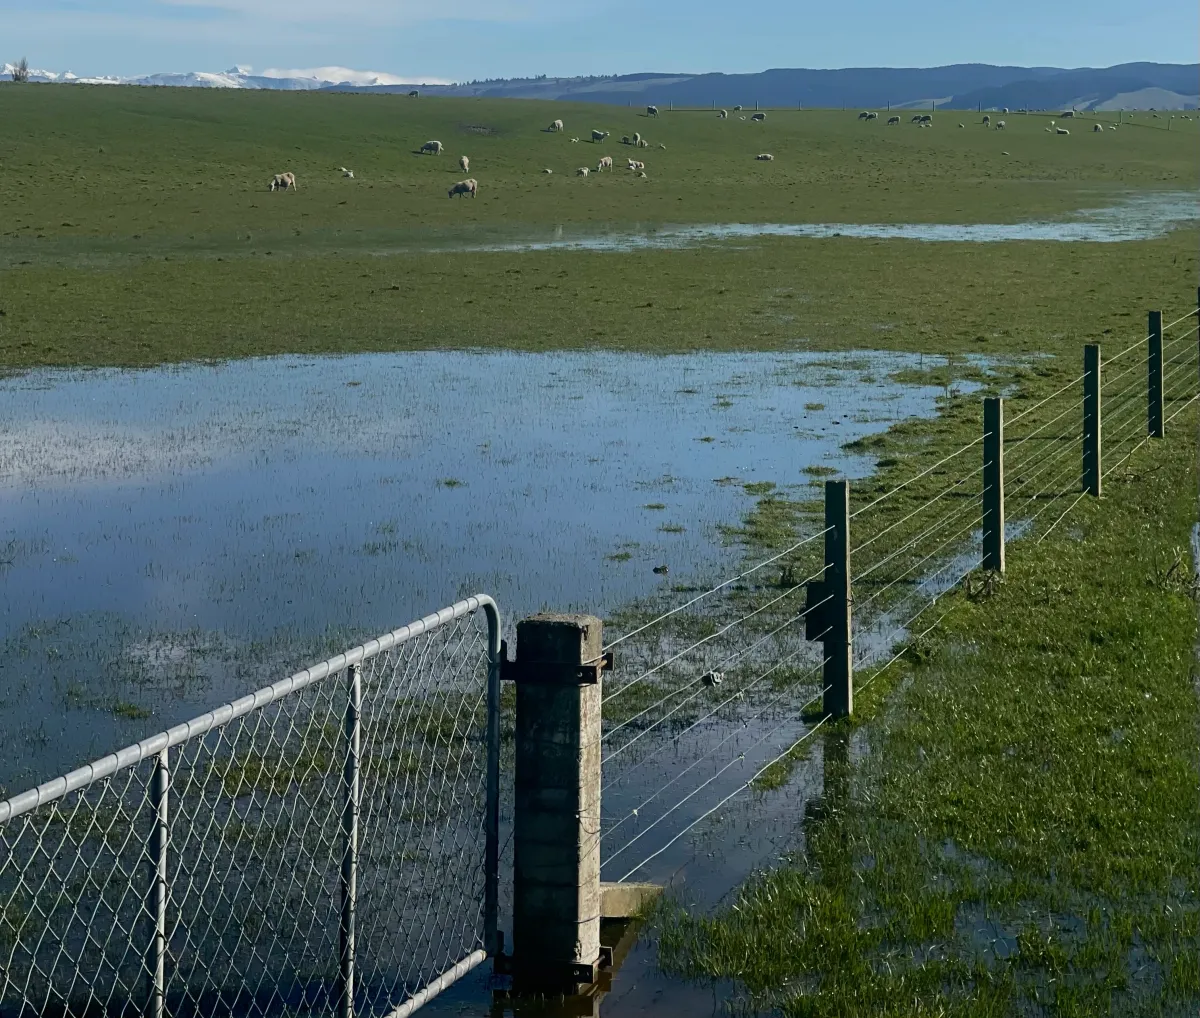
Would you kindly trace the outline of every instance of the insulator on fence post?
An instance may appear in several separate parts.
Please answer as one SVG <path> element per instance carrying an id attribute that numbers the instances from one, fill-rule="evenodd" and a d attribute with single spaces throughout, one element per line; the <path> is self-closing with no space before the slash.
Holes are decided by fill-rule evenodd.
<path id="1" fill-rule="evenodd" d="M 824 632 L 823 699 L 824 712 L 836 719 L 850 716 L 853 711 L 853 679 L 851 633 L 852 620 L 849 521 L 849 490 L 847 480 L 826 481 L 825 490 L 825 564 L 822 593 L 827 602 L 820 609 Z"/>
<path id="2" fill-rule="evenodd" d="M 169 795 L 170 777 L 169 750 L 163 749 L 155 760 L 151 789 L 152 802 L 155 809 L 154 826 L 150 839 L 151 883 L 148 911 L 152 922 L 152 934 L 148 962 L 149 988 L 147 1014 L 150 1018 L 165 1018 L 165 967 L 167 940 L 167 858 L 169 838 Z"/>
<path id="3" fill-rule="evenodd" d="M 1160 438 L 1164 436 L 1163 373 L 1163 341 L 1162 312 L 1158 310 L 1151 310 L 1148 316 L 1148 436 Z"/>
<path id="4" fill-rule="evenodd" d="M 504 666 L 504 675 L 516 682 L 513 931 L 512 960 L 513 988 L 519 994 L 573 994 L 596 981 L 601 959 L 600 819 L 601 799 L 601 673 L 612 661 L 602 653 L 602 622 L 591 615 L 543 613 L 520 621 L 517 628 L 517 660 Z"/>
<path id="5" fill-rule="evenodd" d="M 984 399 L 983 474 L 982 512 L 983 516 L 982 566 L 986 570 L 1003 573 L 1005 569 L 1005 523 L 1003 445 L 1003 399 L 992 397 Z"/>
<path id="6" fill-rule="evenodd" d="M 1099 344 L 1087 344 L 1084 348 L 1083 444 L 1082 481 L 1083 491 L 1098 498 L 1102 491 L 1102 432 L 1101 409 L 1101 348 Z"/>
<path id="7" fill-rule="evenodd" d="M 350 664 L 346 670 L 346 707 L 344 725 L 343 808 L 342 815 L 342 858 L 340 883 L 341 913 L 339 934 L 341 991 L 339 1018 L 353 1018 L 355 986 L 355 923 L 357 892 L 358 846 L 358 826 L 360 806 L 361 712 L 361 685 L 360 664 Z"/>

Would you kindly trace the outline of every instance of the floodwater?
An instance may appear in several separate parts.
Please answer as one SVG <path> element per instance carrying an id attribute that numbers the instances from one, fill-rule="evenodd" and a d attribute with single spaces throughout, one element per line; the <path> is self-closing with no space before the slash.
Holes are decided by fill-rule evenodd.
<path id="1" fill-rule="evenodd" d="M 935 242 L 975 242 L 1036 241 L 1109 243 L 1154 239 L 1179 226 L 1200 220 L 1200 193 L 1184 191 L 1129 194 L 1114 205 L 1080 210 L 1060 219 L 1007 223 L 954 224 L 950 223 L 734 223 L 665 225 L 651 228 L 602 232 L 575 227 L 556 227 L 548 236 L 474 241 L 462 237 L 445 245 L 454 249 L 477 251 L 539 251 L 544 250 L 619 251 L 687 248 L 724 241 L 752 240 L 759 237 L 889 239 Z"/>
<path id="2" fill-rule="evenodd" d="M 639 355 L 605 353 L 420 352 L 331 358 L 288 357 L 137 371 L 36 371 L 0 381 L 0 475 L 3 740 L 13 749 L 0 760 L 0 780 L 10 794 L 248 691 L 368 636 L 394 627 L 475 591 L 494 595 L 509 622 L 543 607 L 607 614 L 633 602 L 735 572 L 745 551 L 728 533 L 756 502 L 747 486 L 771 481 L 795 498 L 831 468 L 852 479 L 870 474 L 875 460 L 842 447 L 906 417 L 933 415 L 943 387 L 899 384 L 887 376 L 904 368 L 941 368 L 945 359 L 886 353 Z M 779 789 L 725 798 L 808 731 L 791 694 L 763 710 L 758 700 L 675 733 L 655 733 L 616 772 L 606 764 L 602 846 L 605 876 L 669 883 L 685 904 L 707 909 L 798 843 L 808 804 L 821 796 L 821 767 L 797 765 Z M 606 1014 L 634 1013 L 669 999 L 672 1014 L 711 1013 L 728 995 L 657 974 L 652 945 L 640 943 L 630 953 L 604 1006 Z M 491 1007 L 490 986 L 482 969 L 430 1008 L 482 1015 Z M 647 794 L 670 784 L 686 766 L 686 776 L 646 808 Z M 825 744 L 814 736 L 807 745 L 819 765 Z"/>

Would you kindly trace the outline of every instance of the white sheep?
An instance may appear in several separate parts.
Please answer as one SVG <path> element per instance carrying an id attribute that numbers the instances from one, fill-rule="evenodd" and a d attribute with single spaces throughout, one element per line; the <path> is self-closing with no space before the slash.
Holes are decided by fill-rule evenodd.
<path id="1" fill-rule="evenodd" d="M 585 166 L 577 168 L 577 176 L 587 177 L 589 173 L 589 168 Z"/>

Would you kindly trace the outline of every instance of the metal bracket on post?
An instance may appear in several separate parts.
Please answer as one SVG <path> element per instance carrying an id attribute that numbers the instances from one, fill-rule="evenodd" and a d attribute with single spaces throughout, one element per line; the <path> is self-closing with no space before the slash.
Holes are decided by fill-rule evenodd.
<path id="1" fill-rule="evenodd" d="M 1100 344 L 1087 344 L 1084 349 L 1083 444 L 1083 492 L 1100 498 L 1102 487 L 1101 355 Z"/>
<path id="2" fill-rule="evenodd" d="M 1152 310 L 1148 314 L 1148 436 L 1159 438 L 1164 437 L 1163 356 L 1163 340 L 1162 311 Z"/>
<path id="3" fill-rule="evenodd" d="M 990 397 L 984 399 L 983 480 L 982 509 L 983 513 L 982 566 L 985 570 L 1003 573 L 1005 569 L 1005 524 L 1003 447 L 1004 443 L 1003 402 L 1001 398 Z"/>
<path id="4" fill-rule="evenodd" d="M 563 684 L 564 666 L 560 663 L 509 659 L 507 641 L 501 641 L 501 681 Z M 579 665 L 574 669 L 576 681 L 580 684 L 596 684 L 600 682 L 602 673 L 614 670 L 615 658 L 613 651 L 608 651 L 595 660 Z"/>
<path id="5" fill-rule="evenodd" d="M 825 488 L 825 556 L 824 579 L 806 585 L 805 634 L 807 641 L 822 640 L 824 653 L 823 676 L 823 711 L 836 719 L 849 716 L 853 710 L 853 677 L 851 635 L 852 619 L 850 564 L 848 481 L 827 481 Z"/>

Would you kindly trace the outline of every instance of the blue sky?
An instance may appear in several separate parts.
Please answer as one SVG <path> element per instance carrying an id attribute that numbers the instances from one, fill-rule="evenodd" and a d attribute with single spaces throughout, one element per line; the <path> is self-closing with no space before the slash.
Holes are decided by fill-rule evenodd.
<path id="1" fill-rule="evenodd" d="M 924 0 L 903 4 L 874 0 L 765 0 L 745 5 L 719 0 L 317 0 L 0 0 L 0 62 L 27 55 L 32 66 L 87 75 L 224 69 L 238 63 L 261 69 L 333 65 L 393 73 L 410 80 L 459 80 L 544 73 L 552 75 L 624 73 L 640 70 L 745 72 L 775 67 L 921 66 L 972 61 L 1026 65 L 1101 66 L 1136 60 L 1196 62 L 1200 7 L 1195 0 L 1160 0 L 1151 7 L 1122 0 L 1013 0 L 1005 5 L 964 0 Z"/>

